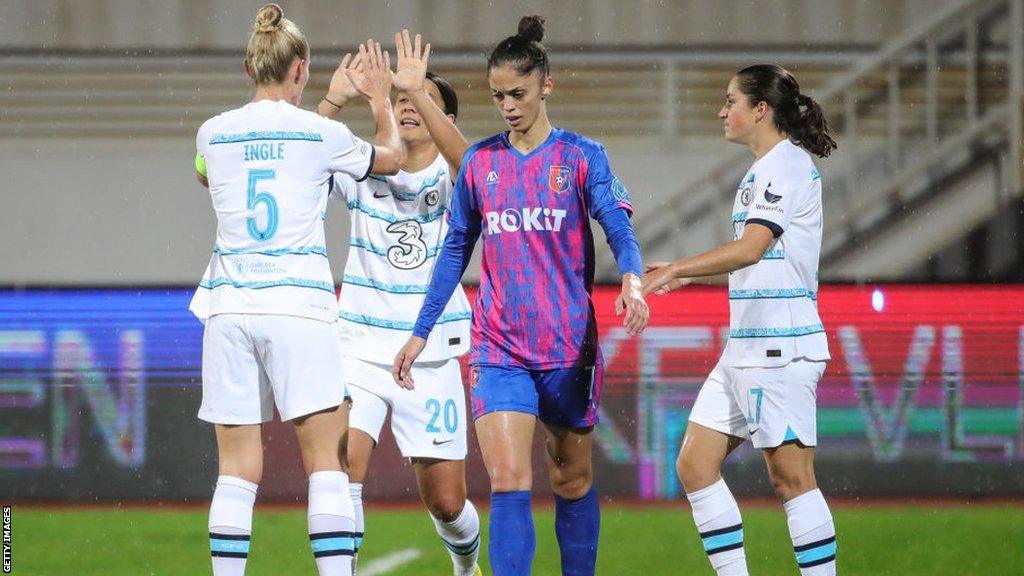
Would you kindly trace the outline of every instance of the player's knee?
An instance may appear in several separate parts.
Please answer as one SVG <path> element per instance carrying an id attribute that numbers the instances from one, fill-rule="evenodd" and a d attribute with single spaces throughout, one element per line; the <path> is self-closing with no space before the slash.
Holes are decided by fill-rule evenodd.
<path id="1" fill-rule="evenodd" d="M 813 471 L 805 470 L 801 468 L 788 468 L 778 467 L 769 471 L 769 476 L 776 494 L 784 501 L 787 501 L 806 492 L 813 490 L 816 486 Z"/>
<path id="2" fill-rule="evenodd" d="M 592 486 L 593 480 L 591 471 L 587 470 L 575 471 L 575 472 L 564 469 L 558 469 L 556 472 L 552 473 L 550 478 L 552 491 L 557 495 L 562 498 L 570 500 L 576 500 L 585 496 Z"/>
<path id="3" fill-rule="evenodd" d="M 458 518 L 462 511 L 465 505 L 465 497 L 454 494 L 448 494 L 430 497 L 424 501 L 424 502 L 430 514 L 435 518 L 444 522 L 451 522 Z"/>
<path id="4" fill-rule="evenodd" d="M 246 450 L 228 454 L 221 454 L 219 459 L 218 468 L 218 474 L 241 478 L 252 483 L 259 484 L 262 478 L 263 468 L 262 455 L 261 451 L 250 451 Z"/>
<path id="5" fill-rule="evenodd" d="M 492 492 L 509 492 L 526 490 L 530 490 L 532 481 L 530 469 L 510 464 L 508 465 L 498 465 L 489 471 Z"/>
<path id="6" fill-rule="evenodd" d="M 676 471 L 679 478 L 684 487 L 687 492 L 692 492 L 708 486 L 719 480 L 720 472 L 716 467 L 707 465 L 708 463 L 696 458 L 688 451 L 681 451 L 676 460 Z"/>

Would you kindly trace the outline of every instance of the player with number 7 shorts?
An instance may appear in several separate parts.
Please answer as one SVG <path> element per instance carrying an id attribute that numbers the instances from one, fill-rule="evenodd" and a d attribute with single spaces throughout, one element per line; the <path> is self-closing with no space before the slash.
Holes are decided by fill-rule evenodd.
<path id="1" fill-rule="evenodd" d="M 457 95 L 446 80 L 426 71 L 430 46 L 405 31 L 396 35 L 397 69 L 394 78 L 396 113 L 406 158 L 398 175 L 357 180 L 347 176 L 335 179 L 335 196 L 345 200 L 352 216 L 350 246 L 339 303 L 339 332 L 345 356 L 346 382 L 353 398 L 347 458 L 352 481 L 350 487 L 356 510 L 356 553 L 365 533 L 362 503 L 362 486 L 375 445 L 390 409 L 392 430 L 403 456 L 412 460 L 421 494 L 438 533 L 450 555 L 456 576 L 476 574 L 479 543 L 479 520 L 474 506 L 466 499 L 465 460 L 467 449 L 465 396 L 458 357 L 468 352 L 471 314 L 469 303 L 461 287 L 453 294 L 417 368 L 423 383 L 413 391 L 396 386 L 390 374 L 391 360 L 412 332 L 414 319 L 423 302 L 447 228 L 445 214 L 455 178 L 468 143 L 454 124 L 457 113 Z M 357 59 L 344 59 L 317 111 L 331 117 L 357 95 L 347 80 L 344 68 L 361 66 Z"/>

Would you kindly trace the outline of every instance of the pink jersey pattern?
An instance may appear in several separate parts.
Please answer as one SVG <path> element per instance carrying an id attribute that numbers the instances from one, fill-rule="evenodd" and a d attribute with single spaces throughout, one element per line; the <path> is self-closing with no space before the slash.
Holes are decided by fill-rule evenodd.
<path id="1" fill-rule="evenodd" d="M 449 223 L 473 236 L 480 234 L 483 246 L 480 289 L 474 304 L 471 364 L 518 366 L 533 370 L 591 366 L 602 362 L 591 294 L 594 275 L 594 245 L 590 220 L 605 210 L 633 210 L 626 189 L 612 173 L 603 146 L 582 136 L 554 128 L 547 141 L 526 155 L 513 148 L 504 133 L 475 144 L 465 156 L 450 206 Z"/>

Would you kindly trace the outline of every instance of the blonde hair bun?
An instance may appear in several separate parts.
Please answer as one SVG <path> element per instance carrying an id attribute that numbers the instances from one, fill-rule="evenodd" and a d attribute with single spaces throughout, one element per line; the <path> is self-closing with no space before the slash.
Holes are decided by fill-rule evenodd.
<path id="1" fill-rule="evenodd" d="M 272 3 L 268 3 L 260 9 L 255 18 L 254 25 L 254 32 L 259 33 L 269 33 L 281 29 L 281 24 L 284 14 L 282 9 L 279 5 Z"/>

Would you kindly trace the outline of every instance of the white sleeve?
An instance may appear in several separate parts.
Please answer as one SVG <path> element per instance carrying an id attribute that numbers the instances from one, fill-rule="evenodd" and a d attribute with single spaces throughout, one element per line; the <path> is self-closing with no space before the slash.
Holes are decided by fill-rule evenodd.
<path id="1" fill-rule="evenodd" d="M 806 186 L 799 185 L 800 179 L 783 165 L 776 170 L 766 173 L 763 178 L 759 174 L 755 181 L 751 192 L 752 200 L 746 220 L 746 225 L 754 223 L 768 227 L 776 238 L 782 235 L 789 225 L 795 212 L 800 205 L 801 199 Z"/>
<path id="2" fill-rule="evenodd" d="M 445 167 L 445 174 L 440 179 L 437 185 L 440 198 L 444 199 L 445 205 L 446 206 L 450 205 L 451 195 L 454 188 L 454 181 L 455 175 L 450 174 L 451 168 L 446 164 Z"/>
<path id="3" fill-rule="evenodd" d="M 210 137 L 209 133 L 210 131 L 210 121 L 208 120 L 200 126 L 197 132 L 196 139 L 196 151 L 205 158 Z"/>
<path id="4" fill-rule="evenodd" d="M 368 177 L 373 164 L 375 150 L 373 145 L 355 136 L 345 124 L 325 119 L 326 126 L 325 133 L 328 156 L 328 168 L 330 172 L 340 172 L 348 175 L 357 181 L 361 181 Z"/>
<path id="5" fill-rule="evenodd" d="M 347 204 L 357 199 L 359 183 L 358 185 L 354 179 L 346 174 L 335 174 L 333 177 L 333 186 L 329 196 Z"/>

